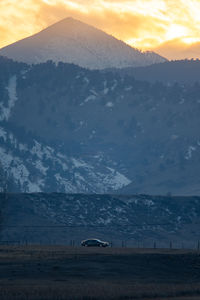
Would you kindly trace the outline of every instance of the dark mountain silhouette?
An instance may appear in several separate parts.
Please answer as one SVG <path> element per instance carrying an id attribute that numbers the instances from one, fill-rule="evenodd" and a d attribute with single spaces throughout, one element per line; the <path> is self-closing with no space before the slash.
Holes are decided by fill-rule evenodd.
<path id="1" fill-rule="evenodd" d="M 184 83 L 192 83 L 200 81 L 200 60 L 178 60 L 176 61 L 170 61 L 158 64 L 154 64 L 150 66 L 133 68 L 115 69 L 112 71 L 125 75 L 133 76 L 139 80 L 146 80 L 152 82 L 159 81 L 165 83 L 173 83 L 177 82 Z"/>

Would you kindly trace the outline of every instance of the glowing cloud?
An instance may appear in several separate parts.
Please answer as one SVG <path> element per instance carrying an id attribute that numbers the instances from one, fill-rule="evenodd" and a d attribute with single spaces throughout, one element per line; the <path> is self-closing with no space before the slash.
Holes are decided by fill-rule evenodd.
<path id="1" fill-rule="evenodd" d="M 90 0 L 14 0 L 0 0 L 0 48 L 15 41 L 31 35 L 56 22 L 63 18 L 71 16 L 99 28 L 112 35 L 130 44 L 135 47 L 145 50 L 155 49 L 160 53 L 169 57 L 167 50 L 170 40 L 173 44 L 173 48 L 178 48 L 187 46 L 199 42 L 200 22 L 199 14 L 200 10 L 200 0 L 194 0 L 187 1 L 183 0 Z"/>

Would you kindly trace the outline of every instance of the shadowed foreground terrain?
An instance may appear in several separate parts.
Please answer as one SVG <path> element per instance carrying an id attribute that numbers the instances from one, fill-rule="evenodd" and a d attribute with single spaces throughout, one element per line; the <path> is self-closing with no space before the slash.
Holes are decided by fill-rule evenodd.
<path id="1" fill-rule="evenodd" d="M 0 246 L 0 299 L 40 300 L 77 299 L 177 299 L 181 300 L 200 299 L 200 259 L 199 252 L 195 251 L 179 250 L 172 250 L 120 248 L 99 249 L 57 246 Z"/>

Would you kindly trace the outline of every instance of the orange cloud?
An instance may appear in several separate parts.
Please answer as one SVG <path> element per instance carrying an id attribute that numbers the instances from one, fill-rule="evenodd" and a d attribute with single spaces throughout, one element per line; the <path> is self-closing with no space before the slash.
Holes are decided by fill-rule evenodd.
<path id="1" fill-rule="evenodd" d="M 153 50 L 159 54 L 173 60 L 174 59 L 184 59 L 188 58 L 189 59 L 194 58 L 194 59 L 198 58 L 199 60 L 200 56 L 200 42 L 198 42 L 191 44 L 184 43 L 181 39 L 175 39 L 166 42 L 162 44 L 158 47 L 155 47 Z"/>
<path id="2" fill-rule="evenodd" d="M 169 46 L 169 41 L 175 41 L 172 46 L 184 49 L 186 44 L 189 50 L 188 44 L 199 42 L 200 21 L 199 17 L 200 7 L 200 0 L 194 0 L 187 1 L 179 0 L 85 0 L 0 0 L 0 48 L 22 38 L 29 36 L 56 22 L 65 17 L 71 16 L 99 28 L 128 43 L 135 47 L 146 50 L 156 49 L 165 54 L 166 57 L 172 57 L 174 53 L 166 50 Z"/>
<path id="3" fill-rule="evenodd" d="M 38 24 L 37 21 L 37 14 L 40 8 L 38 1 L 30 1 L 22 0 L 18 1 L 10 0 L 1 0 L 0 3 L 0 47 L 8 44 L 25 37 L 30 35 L 40 30 L 42 23 Z M 46 23 L 44 20 L 43 25 Z"/>

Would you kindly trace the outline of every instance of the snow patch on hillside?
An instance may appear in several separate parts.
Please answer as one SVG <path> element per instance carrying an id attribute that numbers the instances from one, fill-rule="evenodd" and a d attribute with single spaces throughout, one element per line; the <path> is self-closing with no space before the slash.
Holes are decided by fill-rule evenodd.
<path id="1" fill-rule="evenodd" d="M 110 102 L 110 101 L 106 103 L 106 107 L 110 107 L 109 108 L 115 107 L 114 106 L 113 102 Z"/>
<path id="2" fill-rule="evenodd" d="M 192 158 L 192 154 L 195 150 L 196 152 L 196 147 L 192 146 L 189 146 L 187 152 L 185 156 L 185 160 L 186 158 L 188 160 Z"/>
<path id="3" fill-rule="evenodd" d="M 88 101 L 93 101 L 97 98 L 96 97 L 95 95 L 91 95 L 89 96 L 85 99 L 83 103 L 79 104 L 82 105 L 85 103 L 90 102 Z"/>
<path id="4" fill-rule="evenodd" d="M 18 99 L 16 90 L 17 80 L 16 76 L 12 76 L 9 81 L 8 84 L 7 88 L 8 92 L 8 101 L 6 105 L 1 102 L 0 103 L 0 121 L 6 120 L 7 122 L 10 117 L 12 109 L 15 105 L 15 103 Z"/>
<path id="5" fill-rule="evenodd" d="M 109 169 L 111 173 L 107 176 L 105 178 L 105 182 L 106 182 L 113 186 L 113 188 L 117 190 L 118 189 L 123 188 L 121 187 L 126 186 L 132 182 L 125 176 L 112 168 L 108 167 L 107 166 L 108 171 Z"/>
<path id="6" fill-rule="evenodd" d="M 57 181 L 57 184 L 61 186 L 61 187 L 65 189 L 63 190 L 67 193 L 76 193 L 77 191 L 76 185 L 75 187 L 69 180 L 68 180 L 64 178 L 59 174 L 57 174 L 59 173 L 55 174 L 55 177 Z"/>
<path id="7" fill-rule="evenodd" d="M 0 128 L 0 138 L 1 136 L 4 140 L 4 142 L 5 142 L 7 138 L 6 133 L 6 132 L 1 126 Z"/>
<path id="8" fill-rule="evenodd" d="M 29 179 L 30 173 L 26 167 L 21 159 L 10 154 L 11 153 L 6 153 L 6 152 L 1 146 L 0 148 L 0 161 L 3 167 L 7 174 L 13 178 L 16 184 L 20 185 L 21 189 L 25 192 L 41 192 L 41 190 L 40 186 L 44 185 L 43 184 L 42 181 L 38 182 L 33 182 Z"/>

